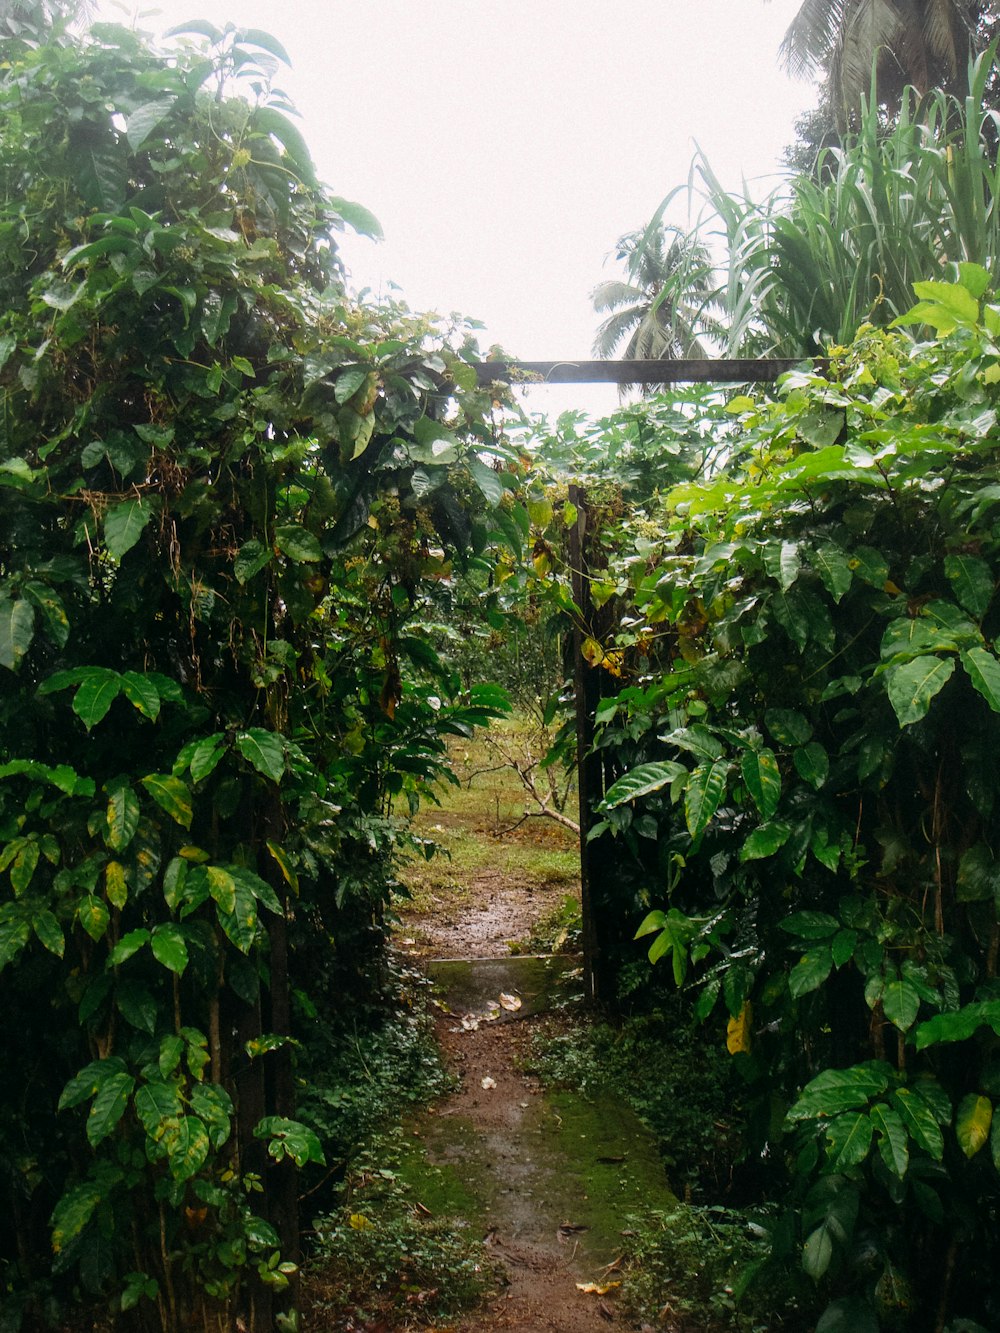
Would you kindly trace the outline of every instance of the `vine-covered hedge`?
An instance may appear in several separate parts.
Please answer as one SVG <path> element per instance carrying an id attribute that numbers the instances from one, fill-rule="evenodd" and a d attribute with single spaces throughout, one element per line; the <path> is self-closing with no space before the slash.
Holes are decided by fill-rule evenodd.
<path id="1" fill-rule="evenodd" d="M 716 1024 L 757 1098 L 748 1156 L 771 1170 L 770 1194 L 789 1203 L 773 1235 L 775 1258 L 798 1254 L 827 1302 L 822 1331 L 906 1327 L 941 1330 L 958 1315 L 993 1328 L 1000 1317 L 996 1217 L 1000 1196 L 1000 986 L 996 974 L 1000 940 L 1000 656 L 1000 484 L 997 421 L 1000 307 L 989 303 L 985 270 L 964 264 L 956 282 L 927 282 L 908 324 L 937 329 L 935 342 L 864 328 L 851 347 L 834 349 L 828 374 L 805 369 L 786 379 L 779 397 L 746 396 L 688 411 L 679 431 L 659 430 L 660 453 L 639 426 L 623 456 L 633 469 L 658 455 L 661 481 L 712 456 L 691 446 L 700 436 L 713 439 L 714 467 L 618 513 L 594 508 L 606 568 L 594 574 L 592 589 L 614 627 L 583 646 L 606 682 L 596 741 L 612 777 L 593 837 L 616 840 L 618 873 L 596 889 L 644 939 L 617 958 L 623 985 L 635 985 L 637 949 L 669 967 L 702 1018 Z"/>
<path id="2" fill-rule="evenodd" d="M 0 1135 L 4 1195 L 0 1255 L 5 1327 L 51 1309 L 52 1296 L 104 1300 L 144 1326 L 174 1329 L 196 1320 L 263 1330 L 291 1298 L 297 1259 L 296 1167 L 320 1173 L 322 1143 L 296 1116 L 294 1041 L 322 1007 L 371 989 L 400 828 L 391 811 L 443 771 L 445 738 L 495 714 L 503 698 L 484 686 L 462 695 L 421 632 L 428 597 L 489 542 L 492 510 L 513 480 L 482 461 L 498 447 L 471 367 L 468 330 L 438 328 L 401 308 L 356 308 L 345 297 L 334 234 L 374 220 L 318 185 L 301 133 L 272 81 L 285 53 L 267 34 L 194 23 L 168 53 L 121 26 L 99 25 L 81 40 L 28 11 L 0 30 L 0 983 L 5 1056 Z"/>

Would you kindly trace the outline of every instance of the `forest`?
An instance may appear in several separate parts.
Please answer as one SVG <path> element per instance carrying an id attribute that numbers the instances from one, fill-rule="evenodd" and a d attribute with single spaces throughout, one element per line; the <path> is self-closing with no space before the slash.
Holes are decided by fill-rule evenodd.
<path id="1" fill-rule="evenodd" d="M 451 1327 L 483 1286 L 471 1278 L 454 1308 L 413 1299 L 392 1325 L 316 1316 L 312 1298 L 331 1253 L 376 1241 L 348 1186 L 359 1171 L 395 1178 L 372 1133 L 442 1088 L 416 980 L 393 942 L 408 867 L 436 854 L 415 818 L 457 786 L 454 748 L 532 709 L 548 746 L 538 772 L 600 774 L 579 808 L 591 873 L 583 930 L 601 1004 L 537 1056 L 554 1079 L 583 1086 L 603 1072 L 670 1143 L 685 1226 L 699 1228 L 686 1296 L 657 1266 L 663 1222 L 632 1228 L 633 1326 L 835 1333 L 985 1333 L 1000 1326 L 1000 802 L 995 771 L 1000 735 L 1000 357 L 998 120 L 989 6 L 943 7 L 966 27 L 926 24 L 922 57 L 893 82 L 851 29 L 789 31 L 788 59 L 826 72 L 821 114 L 801 130 L 786 182 L 762 198 L 726 193 L 703 156 L 691 167 L 701 211 L 687 232 L 670 222 L 669 202 L 618 244 L 623 278 L 594 288 L 602 356 L 802 358 L 777 384 L 645 389 L 604 420 L 529 418 L 510 384 L 480 384 L 475 324 L 352 295 L 337 237 L 378 228 L 370 213 L 320 185 L 304 133 L 273 77 L 288 56 L 268 32 L 194 21 L 159 45 L 127 25 L 75 22 L 69 6 L 20 0 L 0 20 L 0 972 L 7 1075 L 0 1090 L 0 1329 L 268 1330 Z M 443 1271 L 480 1275 L 480 1250 L 431 1229 Z M 874 45 L 914 52 L 891 24 Z"/>

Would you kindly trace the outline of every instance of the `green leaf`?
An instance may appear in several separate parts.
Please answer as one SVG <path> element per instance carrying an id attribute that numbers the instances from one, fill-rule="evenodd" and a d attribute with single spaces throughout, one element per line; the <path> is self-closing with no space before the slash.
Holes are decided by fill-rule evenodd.
<path id="1" fill-rule="evenodd" d="M 210 865 L 205 868 L 210 894 L 223 913 L 230 914 L 234 912 L 236 905 L 236 884 L 229 871 L 220 866 Z"/>
<path id="2" fill-rule="evenodd" d="M 167 923 L 155 926 L 151 938 L 151 950 L 155 958 L 161 965 L 177 975 L 183 975 L 189 960 L 188 951 L 184 933 L 180 927 L 171 923 Z"/>
<path id="3" fill-rule="evenodd" d="M 254 539 L 245 543 L 240 549 L 234 561 L 234 574 L 239 584 L 244 585 L 271 562 L 272 554 L 270 549 Z"/>
<path id="4" fill-rule="evenodd" d="M 882 997 L 883 1009 L 887 1018 L 901 1031 L 907 1031 L 915 1021 L 919 1010 L 920 998 L 918 992 L 908 980 L 895 980 L 888 983 L 883 990 Z"/>
<path id="5" fill-rule="evenodd" d="M 141 779 L 142 784 L 155 802 L 178 824 L 186 829 L 190 828 L 193 816 L 192 798 L 189 786 L 180 779 L 170 775 L 152 774 Z"/>
<path id="6" fill-rule="evenodd" d="M 724 759 L 719 759 L 700 765 L 691 773 L 685 793 L 685 818 L 688 830 L 693 840 L 697 841 L 715 814 L 726 792 L 731 765 Z"/>
<path id="7" fill-rule="evenodd" d="M 128 896 L 128 888 L 125 870 L 120 862 L 113 860 L 108 862 L 105 868 L 105 889 L 107 900 L 112 907 L 121 910 L 126 904 Z"/>
<path id="8" fill-rule="evenodd" d="M 132 705 L 144 716 L 153 721 L 158 717 L 161 704 L 160 694 L 155 684 L 144 675 L 130 670 L 120 675 L 121 691 Z"/>
<path id="9" fill-rule="evenodd" d="M 82 899 L 77 909 L 77 916 L 81 926 L 88 935 L 96 942 L 103 938 L 110 920 L 110 916 L 106 905 L 102 900 L 92 895 L 88 895 Z"/>
<path id="10" fill-rule="evenodd" d="M 251 126 L 254 131 L 262 131 L 277 140 L 282 146 L 294 172 L 305 185 L 316 188 L 318 184 L 310 153 L 304 137 L 295 124 L 275 108 L 268 106 L 259 106 L 254 109 Z"/>
<path id="11" fill-rule="evenodd" d="M 823 746 L 813 741 L 797 749 L 793 753 L 794 766 L 801 777 L 817 790 L 823 786 L 829 774 L 829 759 Z"/>
<path id="12" fill-rule="evenodd" d="M 741 862 L 745 862 L 769 857 L 786 844 L 791 834 L 791 825 L 782 821 L 775 821 L 760 825 L 750 833 L 740 849 L 739 858 Z"/>
<path id="13" fill-rule="evenodd" d="M 638 766 L 619 778 L 608 790 L 600 806 L 601 810 L 609 810 L 654 792 L 682 777 L 686 777 L 688 772 L 684 765 L 673 761 L 650 763 Z"/>
<path id="14" fill-rule="evenodd" d="M 225 753 L 225 738 L 223 733 L 217 733 L 196 743 L 191 753 L 189 768 L 192 781 L 196 784 L 206 778 L 213 772 Z"/>
<path id="15" fill-rule="evenodd" d="M 466 461 L 467 467 L 474 481 L 488 503 L 492 506 L 498 505 L 504 496 L 504 488 L 500 477 L 495 470 L 471 454 Z"/>
<path id="16" fill-rule="evenodd" d="M 847 1112 L 831 1119 L 826 1126 L 827 1150 L 827 1163 L 830 1170 L 836 1172 L 844 1172 L 863 1162 L 869 1153 L 874 1128 L 871 1119 L 863 1112 Z"/>
<path id="17" fill-rule="evenodd" d="M 793 1123 L 832 1115 L 866 1106 L 871 1099 L 884 1093 L 889 1083 L 889 1066 L 881 1062 L 871 1062 L 842 1070 L 828 1068 L 807 1084 L 800 1097 L 787 1113 L 787 1120 Z"/>
<path id="18" fill-rule="evenodd" d="M 802 911 L 778 921 L 779 928 L 800 938 L 811 940 L 825 940 L 836 934 L 840 924 L 835 917 L 827 913 L 816 911 Z"/>
<path id="19" fill-rule="evenodd" d="M 235 893 L 234 910 L 229 913 L 223 911 L 220 904 L 219 920 L 223 930 L 231 942 L 241 953 L 248 954 L 256 937 L 258 917 L 255 896 L 241 883 L 233 880 Z"/>
<path id="20" fill-rule="evenodd" d="M 108 831 L 106 837 L 107 845 L 116 851 L 124 850 L 132 840 L 138 827 L 141 812 L 139 800 L 132 788 L 125 783 L 110 790 L 106 815 Z"/>
<path id="21" fill-rule="evenodd" d="M 935 1044 L 967 1040 L 982 1026 L 989 1026 L 1000 1035 L 1000 1000 L 990 1000 L 967 1005 L 956 1011 L 938 1014 L 918 1027 L 915 1033 L 915 1044 L 918 1051 Z"/>
<path id="22" fill-rule="evenodd" d="M 325 1164 L 322 1147 L 316 1133 L 300 1122 L 277 1116 L 270 1116 L 262 1119 L 253 1130 L 255 1138 L 268 1140 L 268 1153 L 278 1161 L 287 1156 L 291 1157 L 300 1168 L 311 1162 L 321 1165 Z"/>
<path id="23" fill-rule="evenodd" d="M 136 1114 L 147 1135 L 157 1143 L 162 1136 L 162 1128 L 165 1122 L 183 1114 L 183 1109 L 178 1086 L 174 1080 L 151 1080 L 141 1085 L 135 1094 L 134 1103 Z"/>
<path id="24" fill-rule="evenodd" d="M 284 750 L 281 740 L 275 733 L 259 728 L 252 728 L 236 736 L 236 747 L 258 772 L 275 782 L 280 782 L 285 770 L 285 759 Z"/>
<path id="25" fill-rule="evenodd" d="M 104 719 L 121 688 L 121 682 L 118 673 L 106 668 L 91 667 L 80 671 L 80 683 L 75 693 L 72 705 L 73 711 L 80 717 L 88 731 Z"/>
<path id="26" fill-rule="evenodd" d="M 124 555 L 136 545 L 154 514 L 154 507 L 151 502 L 136 498 L 132 498 L 108 510 L 104 520 L 104 539 L 109 553 L 116 561 L 120 561 Z"/>
<path id="27" fill-rule="evenodd" d="M 233 1103 L 224 1088 L 210 1083 L 197 1083 L 191 1090 L 190 1098 L 192 1109 L 205 1125 L 213 1147 L 217 1150 L 223 1146 L 229 1138 L 231 1130 L 231 1120 L 234 1113 Z"/>
<path id="28" fill-rule="evenodd" d="M 190 1180 L 201 1169 L 209 1155 L 211 1143 L 204 1124 L 196 1115 L 185 1115 L 170 1123 L 163 1135 L 161 1141 L 166 1151 L 171 1176 L 178 1181 Z"/>
<path id="29" fill-rule="evenodd" d="M 831 951 L 828 947 L 820 945 L 806 952 L 789 974 L 788 982 L 791 995 L 796 998 L 819 988 L 827 979 L 833 969 L 833 960 Z"/>
<path id="30" fill-rule="evenodd" d="M 993 901 L 1000 890 L 1000 869 L 991 851 L 985 844 L 977 843 L 964 852 L 959 863 L 956 886 L 956 899 L 961 902 Z"/>
<path id="31" fill-rule="evenodd" d="M 810 562 L 820 577 L 834 601 L 838 603 L 850 588 L 853 576 L 847 555 L 842 549 L 830 543 L 824 543 L 810 553 Z"/>
<path id="32" fill-rule="evenodd" d="M 350 399 L 366 384 L 370 371 L 369 367 L 351 367 L 341 372 L 337 377 L 334 387 L 334 396 L 337 403 L 342 405 Z"/>
<path id="33" fill-rule="evenodd" d="M 40 858 L 40 847 L 38 842 L 33 839 L 23 842 L 14 859 L 10 871 L 10 878 L 12 887 L 16 896 L 20 897 L 29 887 Z"/>
<path id="34" fill-rule="evenodd" d="M 109 965 L 116 966 L 126 961 L 149 943 L 150 933 L 147 928 L 138 928 L 129 932 L 122 937 L 109 956 Z"/>
<path id="35" fill-rule="evenodd" d="M 318 539 L 301 525 L 287 524 L 276 527 L 274 537 L 276 547 L 294 563 L 316 563 L 322 559 L 322 550 Z"/>
<path id="36" fill-rule="evenodd" d="M 944 686 L 954 673 L 955 661 L 934 656 L 923 656 L 903 665 L 890 668 L 886 673 L 887 693 L 900 727 L 908 726 L 922 719 L 926 715 L 932 700 Z"/>
<path id="37" fill-rule="evenodd" d="M 962 664 L 972 684 L 987 702 L 992 711 L 1000 712 L 1000 662 L 994 654 L 983 648 L 973 647 L 961 653 Z"/>
<path id="38" fill-rule="evenodd" d="M 121 1119 L 135 1084 L 134 1078 L 126 1072 L 113 1073 L 102 1081 L 92 1104 L 86 1126 L 87 1139 L 95 1147 L 110 1134 Z"/>
<path id="39" fill-rule="evenodd" d="M 64 957 L 65 947 L 65 938 L 62 928 L 53 913 L 46 909 L 42 909 L 32 917 L 32 928 L 39 941 L 47 951 L 60 958 Z"/>
<path id="40" fill-rule="evenodd" d="M 360 234 L 377 240 L 383 238 L 383 231 L 381 225 L 373 213 L 361 205 L 336 196 L 328 196 L 326 202 L 347 224 Z"/>
<path id="41" fill-rule="evenodd" d="M 286 850 L 271 840 L 266 843 L 267 850 L 278 866 L 284 879 L 294 894 L 298 896 L 300 890 L 298 877 Z"/>
<path id="42" fill-rule="evenodd" d="M 893 1108 L 882 1103 L 877 1103 L 871 1108 L 870 1115 L 871 1121 L 878 1136 L 878 1146 L 883 1161 L 890 1172 L 901 1180 L 906 1173 L 909 1162 L 908 1138 L 906 1129 L 899 1113 Z"/>
<path id="43" fill-rule="evenodd" d="M 767 728 L 779 743 L 792 747 L 806 744 L 811 738 L 813 729 L 811 724 L 803 714 L 794 710 L 770 708 L 765 711 L 764 720 Z"/>
<path id="44" fill-rule="evenodd" d="M 945 556 L 944 569 L 946 576 L 953 585 L 956 599 L 962 607 L 978 620 L 982 620 L 993 598 L 995 584 L 990 566 L 981 558 L 963 554 Z"/>
<path id="45" fill-rule="evenodd" d="M 0 664 L 13 671 L 29 648 L 34 637 L 35 617 L 34 608 L 30 602 L 24 599 L 13 600 L 9 598 L 2 598 L 0 602 Z"/>
<path id="46" fill-rule="evenodd" d="M 825 1222 L 813 1230 L 806 1240 L 803 1249 L 802 1265 L 806 1273 L 816 1281 L 820 1280 L 828 1270 L 833 1256 L 833 1241 Z"/>
<path id="47" fill-rule="evenodd" d="M 919 1094 L 909 1087 L 903 1087 L 896 1090 L 893 1095 L 894 1104 L 914 1141 L 934 1159 L 940 1161 L 944 1150 L 944 1141 L 941 1130 L 933 1113 Z"/>
<path id="48" fill-rule="evenodd" d="M 52 1214 L 51 1223 L 52 1228 L 51 1239 L 53 1251 L 58 1255 L 84 1231 L 99 1204 L 104 1201 L 104 1190 L 109 1187 L 109 1182 L 105 1178 L 100 1184 L 90 1179 L 70 1189 L 61 1196 Z"/>
<path id="49" fill-rule="evenodd" d="M 148 102 L 141 105 L 129 114 L 126 121 L 126 137 L 133 152 L 138 152 L 156 128 L 166 117 L 174 106 L 176 99 L 171 98 Z"/>
<path id="50" fill-rule="evenodd" d="M 747 750 L 743 755 L 741 761 L 741 773 L 750 795 L 762 817 L 766 820 L 771 818 L 775 811 L 779 802 L 781 793 L 781 780 L 779 767 L 776 757 L 771 749 L 765 747 L 759 750 Z"/>
<path id="51" fill-rule="evenodd" d="M 964 1097 L 957 1108 L 955 1124 L 955 1130 L 958 1143 L 966 1157 L 970 1159 L 984 1147 L 989 1137 L 993 1113 L 992 1103 L 989 1098 L 971 1093 Z"/>

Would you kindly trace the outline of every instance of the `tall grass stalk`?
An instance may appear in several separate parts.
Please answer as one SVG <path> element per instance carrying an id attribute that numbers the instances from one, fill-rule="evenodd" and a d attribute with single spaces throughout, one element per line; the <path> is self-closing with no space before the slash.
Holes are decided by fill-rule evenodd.
<path id="1" fill-rule="evenodd" d="M 847 343 L 862 323 L 887 324 L 913 306 L 912 283 L 946 274 L 950 264 L 973 260 L 996 275 L 1000 246 L 1000 113 L 982 108 L 983 95 L 996 52 L 996 43 L 970 65 L 969 94 L 962 100 L 937 89 L 922 97 L 907 89 L 896 124 L 887 130 L 873 101 L 864 105 L 858 132 L 840 147 L 823 150 L 812 174 L 792 176 L 762 198 L 726 191 L 701 152 L 693 161 L 687 189 L 703 203 L 693 236 L 721 256 L 712 288 L 701 297 L 700 312 L 706 331 L 728 356 L 816 354 L 833 343 Z M 658 227 L 677 190 L 666 197 L 649 228 Z M 665 290 L 660 299 L 676 301 L 680 293 Z"/>

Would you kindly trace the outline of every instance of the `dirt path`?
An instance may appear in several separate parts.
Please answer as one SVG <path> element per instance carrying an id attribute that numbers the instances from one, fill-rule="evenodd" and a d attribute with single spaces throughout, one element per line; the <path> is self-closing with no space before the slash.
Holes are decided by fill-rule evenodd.
<path id="1" fill-rule="evenodd" d="M 616 1099 L 594 1104 L 568 1092 L 546 1091 L 532 1070 L 532 1034 L 555 1021 L 544 1012 L 571 987 L 578 960 L 512 957 L 505 941 L 529 934 L 538 917 L 549 909 L 551 895 L 536 891 L 511 891 L 480 876 L 449 921 L 421 917 L 423 953 L 440 941 L 439 962 L 424 961 L 447 1006 L 438 1022 L 438 1037 L 446 1063 L 458 1078 L 458 1091 L 423 1115 L 412 1128 L 430 1163 L 452 1172 L 482 1207 L 478 1220 L 490 1249 L 506 1269 L 508 1285 L 487 1308 L 449 1327 L 457 1333 L 582 1333 L 628 1327 L 616 1309 L 617 1263 L 630 1214 L 650 1205 L 668 1207 L 672 1200 L 653 1141 L 631 1112 Z M 488 955 L 470 961 L 469 951 L 488 950 Z"/>

